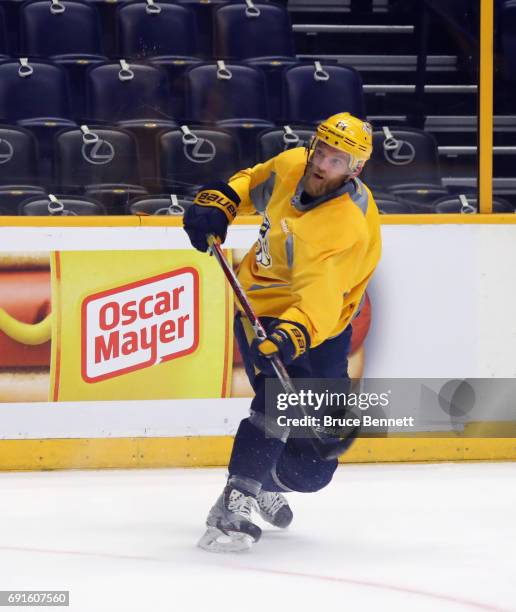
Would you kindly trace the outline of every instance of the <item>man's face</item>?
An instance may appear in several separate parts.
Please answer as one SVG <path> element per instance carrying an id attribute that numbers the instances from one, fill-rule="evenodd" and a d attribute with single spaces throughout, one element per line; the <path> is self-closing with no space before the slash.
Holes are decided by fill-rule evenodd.
<path id="1" fill-rule="evenodd" d="M 349 167 L 349 155 L 322 142 L 318 142 L 316 147 L 309 162 L 304 181 L 304 189 L 311 197 L 319 197 L 327 194 L 339 188 L 352 173 Z"/>

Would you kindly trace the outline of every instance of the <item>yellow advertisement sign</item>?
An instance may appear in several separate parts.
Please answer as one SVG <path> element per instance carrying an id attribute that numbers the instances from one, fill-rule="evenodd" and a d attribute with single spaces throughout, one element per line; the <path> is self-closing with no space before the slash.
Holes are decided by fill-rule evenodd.
<path id="1" fill-rule="evenodd" d="M 52 401 L 163 399 L 229 397 L 233 354 L 232 317 L 233 309 L 231 296 L 223 275 L 213 259 L 189 250 L 165 251 L 68 251 L 52 253 L 51 264 L 53 323 L 51 369 L 51 397 Z"/>

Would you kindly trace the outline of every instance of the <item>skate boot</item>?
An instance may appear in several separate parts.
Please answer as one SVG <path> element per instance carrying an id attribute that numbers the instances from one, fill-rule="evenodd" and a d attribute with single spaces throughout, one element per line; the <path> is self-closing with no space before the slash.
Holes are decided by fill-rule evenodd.
<path id="1" fill-rule="evenodd" d="M 252 545 L 261 538 L 261 529 L 251 521 L 251 514 L 255 501 L 254 497 L 241 491 L 228 483 L 215 504 L 210 511 L 206 522 L 207 530 L 197 545 L 205 550 L 212 552 L 240 552 L 250 549 Z"/>
<path id="2" fill-rule="evenodd" d="M 288 527 L 292 521 L 293 514 L 285 497 L 280 492 L 269 492 L 261 490 L 256 499 L 256 503 L 260 516 L 266 521 L 274 526 L 284 529 Z"/>

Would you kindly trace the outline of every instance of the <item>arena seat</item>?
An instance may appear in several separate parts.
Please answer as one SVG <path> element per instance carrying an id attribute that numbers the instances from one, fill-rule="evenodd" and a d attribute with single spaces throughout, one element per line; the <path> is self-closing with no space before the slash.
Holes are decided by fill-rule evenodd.
<path id="1" fill-rule="evenodd" d="M 289 123 L 315 124 L 335 113 L 347 111 L 358 117 L 365 117 L 365 108 L 361 77 L 355 69 L 349 67 L 337 65 L 324 65 L 317 62 L 313 64 L 305 64 L 297 65 L 287 69 L 284 74 L 284 100 L 283 104 L 284 120 Z"/>
<path id="2" fill-rule="evenodd" d="M 186 98 L 186 91 L 185 72 L 191 67 L 201 64 L 202 60 L 195 58 L 174 58 L 166 56 L 149 57 L 147 61 L 152 65 L 157 67 L 166 72 L 170 88 L 170 92 L 168 108 L 172 117 L 177 121 L 186 122 L 188 119 L 188 111 L 185 104 Z"/>
<path id="3" fill-rule="evenodd" d="M 98 200 L 105 205 L 109 212 L 121 213 L 130 198 L 147 192 L 140 184 L 140 178 L 136 140 L 132 134 L 119 128 L 113 128 L 93 126 L 81 126 L 81 130 L 71 130 L 60 133 L 56 138 L 55 182 L 64 192 L 72 194 L 83 194 Z"/>
<path id="4" fill-rule="evenodd" d="M 0 215 L 17 215 L 20 203 L 31 197 L 44 197 L 46 193 L 45 189 L 41 187 L 27 185 L 0 185 Z"/>
<path id="5" fill-rule="evenodd" d="M 23 5 L 20 12 L 20 22 L 22 55 L 33 57 L 47 57 L 57 55 L 70 55 L 91 56 L 104 55 L 100 19 L 94 4 L 77 0 L 67 0 L 63 3 L 58 0 L 37 0 Z"/>
<path id="6" fill-rule="evenodd" d="M 198 53 L 197 26 L 194 12 L 188 6 L 165 3 L 157 3 L 148 0 L 147 3 L 134 3 L 126 4 L 118 8 L 117 15 L 118 52 L 120 57 L 134 59 L 148 58 L 156 56 L 174 58 L 193 57 Z"/>
<path id="7" fill-rule="evenodd" d="M 64 69 L 47 61 L 28 61 L 24 58 L 18 61 L 8 61 L 0 65 L 0 119 L 7 123 L 15 123 L 30 130 L 36 137 L 39 144 L 40 174 L 41 179 L 46 182 L 50 181 L 54 139 L 57 132 L 65 128 L 72 128 L 77 125 L 71 118 L 68 77 Z"/>
<path id="8" fill-rule="evenodd" d="M 37 185 L 39 180 L 38 164 L 37 159 L 37 144 L 34 135 L 29 131 L 20 127 L 5 125 L 0 125 L 0 185 Z"/>
<path id="9" fill-rule="evenodd" d="M 307 127 L 293 127 L 286 125 L 281 128 L 274 128 L 264 131 L 258 135 L 257 142 L 257 161 L 261 162 L 271 158 L 286 150 L 297 147 L 306 146 L 309 144 L 311 139 L 314 134 L 314 129 Z"/>
<path id="10" fill-rule="evenodd" d="M 222 61 L 214 63 L 204 63 L 190 68 L 185 72 L 188 113 L 190 121 L 203 123 L 207 123 L 226 119 L 247 121 L 268 120 L 270 116 L 269 111 L 265 78 L 263 72 L 256 68 L 236 63 L 227 64 Z"/>
<path id="11" fill-rule="evenodd" d="M 51 195 L 44 197 L 34 197 L 27 199 L 19 205 L 19 215 L 28 216 L 76 216 L 105 215 L 106 211 L 103 205 L 91 199 L 78 196 L 72 196 Z"/>
<path id="12" fill-rule="evenodd" d="M 0 6 L 0 59 L 8 58 L 9 53 L 9 49 L 7 29 L 5 15 L 5 13 L 2 6 Z"/>
<path id="13" fill-rule="evenodd" d="M 221 6 L 215 10 L 213 18 L 214 26 L 214 57 L 229 60 L 240 60 L 252 58 L 271 59 L 295 58 L 295 51 L 291 24 L 288 12 L 284 7 L 278 5 L 260 3 L 249 6 L 244 3 L 237 3 Z"/>
<path id="14" fill-rule="evenodd" d="M 167 120 L 155 119 L 145 120 L 138 119 L 118 122 L 118 126 L 133 134 L 136 139 L 138 148 L 141 182 L 146 187 L 152 191 L 159 190 L 159 173 L 158 169 L 159 165 L 157 157 L 158 153 L 156 144 L 160 134 L 166 131 L 178 128 L 177 122 Z"/>
<path id="15" fill-rule="evenodd" d="M 437 144 L 431 135 L 421 130 L 413 129 L 391 129 L 384 125 L 382 129 L 373 133 L 373 155 L 366 165 L 362 176 L 365 182 L 373 189 L 383 190 L 401 199 L 416 203 L 427 204 L 448 193 L 442 184 L 439 167 Z"/>
<path id="16" fill-rule="evenodd" d="M 476 195 L 468 194 L 460 194 L 455 196 L 451 195 L 437 199 L 434 203 L 436 213 L 447 214 L 453 213 L 470 214 L 478 213 L 478 199 Z M 493 200 L 493 213 L 514 213 L 516 209 L 506 200 L 496 196 Z"/>
<path id="17" fill-rule="evenodd" d="M 10 122 L 27 118 L 40 118 L 42 122 L 56 117 L 65 118 L 70 118 L 69 85 L 66 73 L 63 68 L 44 61 L 27 61 L 23 59 L 8 61 L 0 64 L 0 117 Z"/>
<path id="18" fill-rule="evenodd" d="M 374 194 L 375 201 L 377 205 L 380 214 L 414 214 L 414 207 L 408 202 L 402 202 L 388 194 L 383 194 Z"/>
<path id="19" fill-rule="evenodd" d="M 168 82 L 165 74 L 157 67 L 148 65 L 128 63 L 123 59 L 118 63 L 112 63 L 96 66 L 89 70 L 87 76 L 87 120 L 102 121 L 111 123 L 129 119 L 147 119 L 151 118 L 170 119 L 168 104 L 169 92 Z"/>
<path id="20" fill-rule="evenodd" d="M 86 77 L 87 73 L 92 67 L 102 65 L 109 62 L 108 58 L 103 56 L 85 56 L 69 55 L 63 54 L 49 58 L 53 64 L 60 66 L 66 71 L 69 83 L 71 110 L 71 115 L 80 123 L 86 121 Z"/>
<path id="21" fill-rule="evenodd" d="M 130 201 L 126 208 L 127 214 L 140 215 L 177 216 L 181 215 L 193 204 L 193 200 L 174 194 L 160 194 L 158 195 L 137 197 Z"/>
<path id="22" fill-rule="evenodd" d="M 236 139 L 231 133 L 220 130 L 189 128 L 183 125 L 180 130 L 173 130 L 160 135 L 159 142 L 160 173 L 163 191 L 172 191 L 184 195 L 192 195 L 205 183 L 215 180 L 226 180 L 241 167 L 241 161 L 239 149 Z"/>

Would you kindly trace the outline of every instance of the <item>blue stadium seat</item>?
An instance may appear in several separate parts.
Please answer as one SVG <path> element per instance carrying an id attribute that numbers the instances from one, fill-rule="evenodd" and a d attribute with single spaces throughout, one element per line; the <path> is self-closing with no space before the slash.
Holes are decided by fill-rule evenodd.
<path id="1" fill-rule="evenodd" d="M 66 127 L 71 128 L 77 125 L 71 119 L 69 95 L 69 83 L 65 69 L 45 61 L 22 61 L 8 61 L 0 64 L 0 119 L 7 123 L 16 123 L 30 130 L 36 137 L 39 143 L 40 171 L 41 178 L 46 181 L 50 177 L 53 142 L 56 133 Z"/>
<path id="2" fill-rule="evenodd" d="M 31 57 L 49 57 L 55 55 L 77 55 L 81 56 L 96 55 L 103 55 L 100 19 L 94 4 L 73 0 L 58 1 L 38 0 L 23 5 L 20 15 L 22 54 Z"/>
<path id="3" fill-rule="evenodd" d="M 273 157 L 286 150 L 297 147 L 308 146 L 314 134 L 314 130 L 309 127 L 293 127 L 286 125 L 281 129 L 275 128 L 263 131 L 257 138 L 257 159 L 260 163 Z"/>
<path id="4" fill-rule="evenodd" d="M 9 51 L 8 37 L 6 23 L 5 14 L 3 9 L 0 5 L 0 58 L 4 58 L 8 57 Z"/>
<path id="5" fill-rule="evenodd" d="M 226 64 L 221 60 L 216 63 L 202 64 L 188 69 L 185 74 L 187 97 L 186 109 L 189 114 L 189 120 L 196 123 L 209 123 L 226 130 L 231 131 L 241 144 L 241 149 L 245 154 L 242 159 L 245 166 L 254 163 L 256 137 L 259 132 L 274 125 L 270 120 L 267 90 L 264 73 L 260 69 L 240 64 Z"/>
<path id="6" fill-rule="evenodd" d="M 20 203 L 31 197 L 44 197 L 46 193 L 45 189 L 37 186 L 12 186 L 0 186 L 0 215 L 17 215 Z"/>
<path id="7" fill-rule="evenodd" d="M 30 131 L 14 126 L 0 125 L 0 201 L 2 210 L 1 214 L 16 214 L 20 202 L 33 195 L 43 196 L 46 192 L 40 185 L 38 169 L 36 140 Z"/>
<path id="8" fill-rule="evenodd" d="M 226 180 L 241 167 L 240 153 L 237 142 L 233 135 L 221 130 L 189 128 L 183 125 L 180 130 L 169 131 L 161 135 L 159 141 L 159 149 L 160 169 L 163 191 L 171 191 L 185 195 L 195 194 L 199 187 L 212 180 Z"/>
<path id="9" fill-rule="evenodd" d="M 93 67 L 87 72 L 87 118 L 90 120 L 113 123 L 129 119 L 148 119 L 153 118 L 170 119 L 168 104 L 169 90 L 166 74 L 156 67 L 142 64 L 129 64 L 122 59 L 119 63 L 111 63 Z"/>
<path id="10" fill-rule="evenodd" d="M 40 118 L 45 121 L 54 118 L 70 118 L 69 86 L 66 73 L 63 68 L 54 65 L 48 62 L 39 61 L 30 61 L 25 63 L 13 60 L 0 64 L 0 117 L 10 122 L 27 118 Z"/>
<path id="11" fill-rule="evenodd" d="M 137 140 L 140 166 L 141 183 L 151 191 L 155 191 L 159 190 L 159 174 L 158 167 L 159 165 L 157 157 L 158 153 L 156 144 L 160 134 L 166 131 L 179 128 L 174 121 L 156 119 L 144 121 L 140 120 L 128 120 L 119 122 L 119 126 L 132 133 Z"/>
<path id="12" fill-rule="evenodd" d="M 186 90 L 185 73 L 190 67 L 201 64 L 202 60 L 195 58 L 173 58 L 165 56 L 159 57 L 152 57 L 147 60 L 150 64 L 156 66 L 166 72 L 170 87 L 169 108 L 171 116 L 177 120 L 182 122 L 187 121 L 188 116 L 188 112 L 185 104 L 186 100 Z"/>
<path id="13" fill-rule="evenodd" d="M 185 74 L 187 89 L 187 106 L 190 121 L 204 123 L 230 119 L 240 119 L 244 121 L 269 120 L 270 116 L 269 111 L 265 78 L 263 72 L 256 68 L 239 64 L 219 62 L 215 63 L 205 63 L 189 68 Z"/>
<path id="14" fill-rule="evenodd" d="M 104 64 L 109 61 L 107 57 L 90 55 L 88 56 L 60 55 L 51 57 L 53 63 L 64 68 L 67 74 L 70 87 L 71 114 L 77 121 L 82 123 L 86 118 L 86 77 L 87 73 L 92 67 Z"/>
<path id="15" fill-rule="evenodd" d="M 117 15 L 118 51 L 120 57 L 133 59 L 148 58 L 156 56 L 174 58 L 192 58 L 198 53 L 197 26 L 194 11 L 187 6 L 164 3 L 129 3 L 118 8 Z"/>
<path id="16" fill-rule="evenodd" d="M 214 13 L 214 57 L 231 60 L 240 60 L 252 58 L 271 59 L 296 58 L 291 24 L 288 12 L 285 7 L 273 4 L 255 4 L 251 7 L 244 2 L 220 6 Z"/>
<path id="17" fill-rule="evenodd" d="M 284 90 L 283 117 L 286 123 L 315 124 L 336 113 L 347 111 L 356 116 L 365 118 L 365 106 L 360 75 L 356 70 L 350 67 L 337 65 L 324 65 L 317 62 L 313 64 L 302 64 L 286 69 L 284 76 Z"/>
<path id="18" fill-rule="evenodd" d="M 183 196 L 178 196 L 174 194 L 158 194 L 160 195 L 144 196 L 136 198 L 130 201 L 126 209 L 127 214 L 141 215 L 176 216 L 182 215 L 193 203 L 193 199 L 188 199 Z"/>
<path id="19" fill-rule="evenodd" d="M 451 195 L 440 198 L 433 203 L 436 213 L 445 214 L 459 213 L 462 214 L 474 214 L 478 212 L 478 200 L 476 195 L 466 194 L 452 196 Z M 510 214 L 515 212 L 514 207 L 506 200 L 496 196 L 493 200 L 493 212 L 498 213 L 506 213 Z"/>
<path id="20" fill-rule="evenodd" d="M 32 133 L 25 129 L 18 127 L 6 125 L 0 125 L 0 185 L 38 185 L 39 179 L 37 156 L 37 145 L 36 140 Z"/>
<path id="21" fill-rule="evenodd" d="M 19 207 L 19 215 L 24 216 L 79 216 L 106 215 L 106 207 L 88 197 L 52 195 L 43 197 L 39 196 L 29 198 L 22 202 Z"/>
<path id="22" fill-rule="evenodd" d="M 290 19 L 286 8 L 277 4 L 267 4 L 261 3 L 249 6 L 243 1 L 218 7 L 214 12 L 214 57 L 229 60 L 239 60 L 264 70 L 268 89 L 269 108 L 272 120 L 281 119 L 281 97 L 284 69 L 297 63 Z"/>
<path id="23" fill-rule="evenodd" d="M 383 129 L 373 132 L 373 155 L 366 165 L 362 175 L 363 180 L 373 189 L 373 194 L 376 189 L 385 191 L 395 196 L 399 199 L 421 204 L 427 204 L 448 193 L 442 184 L 439 167 L 437 144 L 434 138 L 429 134 L 421 130 L 413 129 L 391 129 L 384 125 Z"/>
<path id="24" fill-rule="evenodd" d="M 128 201 L 133 197 L 147 192 L 140 184 L 137 147 L 135 139 L 129 132 L 115 128 L 89 126 L 81 126 L 81 130 L 71 130 L 60 133 L 56 139 L 55 183 L 62 191 L 72 194 L 83 194 L 98 200 L 105 205 L 109 212 L 121 214 Z"/>
<path id="25" fill-rule="evenodd" d="M 391 196 L 388 194 L 374 194 L 376 203 L 380 214 L 410 214 L 414 213 L 413 206 L 407 202 L 402 202 Z"/>

